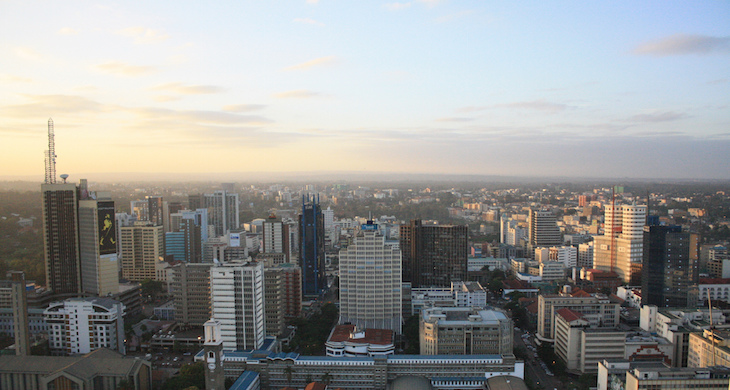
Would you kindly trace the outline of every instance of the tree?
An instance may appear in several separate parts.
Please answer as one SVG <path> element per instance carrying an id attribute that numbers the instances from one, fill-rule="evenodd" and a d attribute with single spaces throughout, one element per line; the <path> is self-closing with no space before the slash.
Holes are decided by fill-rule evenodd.
<path id="1" fill-rule="evenodd" d="M 329 386 L 330 383 L 332 379 L 332 376 L 327 372 L 325 372 L 321 377 L 321 381 L 326 385 L 324 386 Z"/>

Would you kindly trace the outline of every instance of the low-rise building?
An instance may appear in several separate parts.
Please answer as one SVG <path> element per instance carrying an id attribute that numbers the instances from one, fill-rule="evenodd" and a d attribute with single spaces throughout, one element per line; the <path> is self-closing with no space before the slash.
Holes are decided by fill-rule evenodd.
<path id="1" fill-rule="evenodd" d="M 44 312 L 44 318 L 48 325 L 49 345 L 52 354 L 59 355 L 72 355 L 85 354 L 100 348 L 108 348 L 125 354 L 124 333 L 124 304 L 108 298 L 91 298 L 71 298 L 61 302 L 52 303 Z"/>
<path id="2" fill-rule="evenodd" d="M 395 351 L 392 330 L 382 329 L 373 329 L 357 330 L 355 325 L 337 325 L 332 330 L 325 345 L 327 356 L 338 357 L 344 356 L 350 357 L 392 355 Z"/>
<path id="3" fill-rule="evenodd" d="M 419 328 L 420 350 L 421 355 L 481 354 L 506 354 L 511 353 L 513 346 L 513 325 L 511 320 L 503 311 L 472 308 L 448 307 L 438 307 L 423 310 Z"/>

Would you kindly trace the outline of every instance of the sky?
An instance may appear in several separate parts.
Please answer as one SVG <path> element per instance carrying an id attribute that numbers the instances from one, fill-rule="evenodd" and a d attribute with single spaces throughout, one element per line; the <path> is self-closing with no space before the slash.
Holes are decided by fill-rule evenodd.
<path id="1" fill-rule="evenodd" d="M 648 178 L 730 179 L 730 1 L 531 2 L 419 0 L 398 2 L 315 0 L 281 1 L 0 1 L 0 177 L 43 180 L 48 118 L 54 121 L 58 173 L 85 174 L 150 173 L 219 173 L 344 172 Z"/>

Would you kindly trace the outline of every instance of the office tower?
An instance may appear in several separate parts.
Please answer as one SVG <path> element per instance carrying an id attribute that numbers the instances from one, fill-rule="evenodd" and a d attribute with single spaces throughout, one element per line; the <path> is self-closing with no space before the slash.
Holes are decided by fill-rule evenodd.
<path id="1" fill-rule="evenodd" d="M 177 231 L 165 233 L 165 261 L 185 261 L 186 256 L 185 243 L 185 236 L 184 232 Z"/>
<path id="2" fill-rule="evenodd" d="M 12 325 L 15 342 L 15 354 L 19 356 L 30 356 L 29 323 L 25 277 L 23 271 L 10 271 L 6 274 L 8 280 L 0 281 L 0 308 L 9 308 L 12 312 Z"/>
<path id="3" fill-rule="evenodd" d="M 180 218 L 177 228 L 173 231 L 165 233 L 165 251 L 166 259 L 172 259 L 175 261 L 182 261 L 190 263 L 198 263 L 202 261 L 202 253 L 201 230 L 200 226 L 197 226 L 194 219 L 188 219 Z M 183 214 L 176 214 L 182 216 Z"/>
<path id="4" fill-rule="evenodd" d="M 643 227 L 646 222 L 646 205 L 605 205 L 604 235 L 594 237 L 593 260 L 593 268 L 605 271 L 616 272 L 625 283 L 636 286 L 641 284 L 641 279 L 643 236 Z"/>
<path id="5" fill-rule="evenodd" d="M 208 211 L 205 207 L 192 210 L 181 210 L 182 219 L 191 219 L 195 222 L 193 223 L 200 228 L 200 240 L 202 244 L 207 241 L 209 237 L 209 231 L 210 226 L 208 220 Z"/>
<path id="6" fill-rule="evenodd" d="M 145 198 L 148 204 L 148 221 L 156 225 L 163 225 L 163 198 L 160 196 L 146 196 Z"/>
<path id="7" fill-rule="evenodd" d="M 299 316 L 301 311 L 301 298 L 302 294 L 301 285 L 301 272 L 299 267 L 289 263 L 286 263 L 264 269 L 265 283 L 265 301 L 266 331 L 268 335 L 278 335 L 285 331 L 287 320 L 294 318 Z"/>
<path id="8" fill-rule="evenodd" d="M 164 256 L 164 236 L 162 226 L 155 226 L 148 222 L 136 222 L 134 226 L 121 228 L 121 235 L 120 240 L 122 244 L 122 278 L 133 281 L 139 281 L 147 279 L 156 280 L 155 266 L 161 256 Z"/>
<path id="9" fill-rule="evenodd" d="M 47 183 L 41 185 L 43 208 L 44 247 L 46 276 L 46 286 L 56 294 L 78 294 L 81 290 L 81 270 L 79 264 L 78 231 L 78 191 L 73 183 L 65 183 L 51 184 Z"/>
<path id="10" fill-rule="evenodd" d="M 302 213 L 299 217 L 299 239 L 300 249 L 299 253 L 300 259 L 299 263 L 302 269 L 302 284 L 304 296 L 316 296 L 323 292 L 327 286 L 327 280 L 325 272 L 324 233 L 324 220 L 319 203 L 319 199 L 308 195 L 302 197 Z"/>
<path id="11" fill-rule="evenodd" d="M 170 293 L 173 298 L 173 302 L 175 309 L 175 320 L 181 323 L 193 326 L 200 326 L 210 319 L 211 315 L 210 282 L 210 269 L 214 263 L 181 263 L 172 267 L 172 281 L 170 287 Z"/>
<path id="12" fill-rule="evenodd" d="M 204 194 L 204 207 L 208 209 L 208 213 L 209 223 L 215 227 L 215 232 L 216 236 L 221 236 L 232 230 L 236 230 L 240 228 L 239 217 L 239 198 L 238 194 L 232 193 L 228 193 L 225 191 L 216 191 L 212 194 Z"/>
<path id="13" fill-rule="evenodd" d="M 108 298 L 95 298 L 73 298 L 60 302 L 53 302 L 44 312 L 44 316 L 49 328 L 49 347 L 53 355 L 71 355 L 88 353 L 99 348 L 108 348 L 125 354 L 124 333 L 124 304 Z"/>
<path id="14" fill-rule="evenodd" d="M 412 220 L 409 225 L 400 225 L 400 248 L 402 256 L 403 282 L 411 282 L 413 288 L 437 286 L 442 287 L 449 287 L 452 281 L 465 281 L 467 274 L 468 242 L 468 227 L 464 225 L 423 225 L 421 220 Z"/>
<path id="15" fill-rule="evenodd" d="M 257 349 L 262 346 L 265 335 L 264 288 L 264 277 L 263 264 L 259 263 L 238 261 L 239 262 L 219 263 L 210 268 L 211 288 L 211 312 L 213 320 L 220 322 L 221 326 L 221 336 L 223 343 L 223 348 L 227 350 L 248 350 Z"/>
<path id="16" fill-rule="evenodd" d="M 292 256 L 291 252 L 290 235 L 290 225 L 285 223 L 279 218 L 271 214 L 263 223 L 262 244 L 262 253 L 281 253 L 285 255 L 285 259 L 287 263 L 291 261 Z"/>
<path id="17" fill-rule="evenodd" d="M 423 310 L 419 325 L 420 355 L 473 355 L 482 354 L 505 355 L 512 353 L 513 347 L 513 336 L 514 330 L 512 321 L 503 311 L 489 310 L 467 307 L 434 307 Z"/>
<path id="18" fill-rule="evenodd" d="M 385 242 L 385 238 L 378 230 L 378 225 L 368 221 L 361 229 L 360 233 L 355 237 L 353 243 L 339 252 L 340 270 L 340 324 L 352 323 L 359 329 L 389 329 L 400 335 L 402 327 L 402 260 L 400 250 Z"/>
<path id="19" fill-rule="evenodd" d="M 171 227 L 171 215 L 178 213 L 183 210 L 184 210 L 184 206 L 179 202 L 174 202 L 162 201 L 162 224 L 165 232 L 175 231 Z"/>
<path id="20" fill-rule="evenodd" d="M 202 194 L 189 194 L 188 197 L 188 210 L 196 210 L 198 209 L 205 208 L 205 196 Z"/>
<path id="21" fill-rule="evenodd" d="M 659 307 L 695 307 L 697 302 L 698 262 L 697 258 L 691 255 L 692 248 L 696 252 L 696 245 L 692 245 L 692 234 L 682 231 L 680 226 L 668 226 L 650 225 L 644 227 L 643 256 L 642 305 L 655 305 Z"/>
<path id="22" fill-rule="evenodd" d="M 555 215 L 552 211 L 530 209 L 528 217 L 529 229 L 528 233 L 530 248 L 557 246 L 561 246 L 562 244 L 561 232 L 557 224 L 557 220 Z"/>
<path id="23" fill-rule="evenodd" d="M 119 270 L 117 250 L 117 234 L 114 203 L 107 194 L 97 193 L 96 199 L 80 200 L 78 209 L 79 227 L 79 241 L 82 291 L 87 294 L 102 296 L 119 293 Z"/>
<path id="24" fill-rule="evenodd" d="M 130 209 L 132 214 L 136 216 L 136 221 L 149 221 L 149 200 L 137 200 L 130 202 Z"/>
<path id="25" fill-rule="evenodd" d="M 549 295 L 538 295 L 538 317 L 536 337 L 543 341 L 554 342 L 555 334 L 554 324 L 556 312 L 563 308 L 569 308 L 572 310 L 586 314 L 585 318 L 593 325 L 599 325 L 609 328 L 613 328 L 619 326 L 620 316 L 620 304 L 611 301 L 606 295 L 596 294 L 589 296 L 578 296 L 547 294 Z"/>
<path id="26" fill-rule="evenodd" d="M 594 242 L 589 242 L 587 243 L 579 244 L 578 249 L 578 253 L 577 268 L 593 268 L 593 259 L 594 255 L 593 254 Z"/>

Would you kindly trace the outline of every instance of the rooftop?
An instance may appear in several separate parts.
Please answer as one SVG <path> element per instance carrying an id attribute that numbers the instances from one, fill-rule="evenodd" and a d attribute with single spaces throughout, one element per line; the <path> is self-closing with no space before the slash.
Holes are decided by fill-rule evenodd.
<path id="1" fill-rule="evenodd" d="M 367 329 L 363 331 L 356 331 L 356 325 L 337 325 L 332 331 L 328 340 L 328 342 L 347 342 L 367 344 L 386 345 L 393 343 L 393 333 L 391 330 L 381 329 Z"/>

